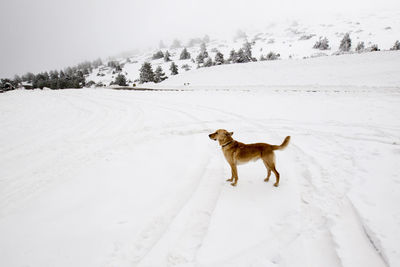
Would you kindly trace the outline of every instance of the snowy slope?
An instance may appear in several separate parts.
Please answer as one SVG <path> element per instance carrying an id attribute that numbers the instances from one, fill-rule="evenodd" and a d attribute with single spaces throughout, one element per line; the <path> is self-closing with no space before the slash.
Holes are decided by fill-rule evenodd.
<path id="1" fill-rule="evenodd" d="M 255 89 L 264 89 L 267 87 L 271 89 L 282 88 L 286 88 L 296 90 L 303 88 L 310 90 L 313 88 L 320 90 L 321 88 L 334 90 L 357 89 L 364 90 L 373 87 L 399 88 L 400 82 L 400 51 L 384 51 L 359 54 L 354 54 L 326 57 L 304 59 L 272 61 L 255 62 L 244 64 L 236 64 L 216 66 L 211 68 L 202 68 L 172 77 L 162 83 L 147 86 L 157 88 L 214 89 L 240 89 L 244 90 Z M 190 83 L 189 87 L 184 84 Z"/>
<path id="2" fill-rule="evenodd" d="M 399 224 L 400 180 L 398 169 L 400 154 L 399 93 L 391 91 L 362 92 L 358 90 L 333 92 L 237 91 L 139 92 L 100 89 L 31 91 L 18 90 L 4 94 L 0 97 L 0 229 L 0 266 L 290 266 L 400 266 L 400 237 Z M 267 171 L 260 162 L 240 166 L 238 187 L 232 187 L 224 181 L 231 174 L 218 145 L 206 135 L 218 128 L 233 130 L 235 139 L 245 142 L 266 142 L 278 145 L 287 134 L 293 138 L 286 150 L 277 153 L 277 167 L 281 174 L 281 182 L 278 189 L 263 181 Z"/>
<path id="3" fill-rule="evenodd" d="M 355 52 L 355 48 L 358 42 L 364 42 L 366 48 L 375 44 L 382 50 L 389 50 L 400 37 L 400 14 L 398 10 L 372 14 L 345 16 L 336 16 L 314 17 L 298 19 L 276 21 L 267 25 L 260 25 L 256 28 L 242 29 L 244 36 L 234 33 L 228 37 L 220 35 L 210 35 L 211 39 L 206 45 L 210 57 L 214 60 L 216 51 L 222 52 L 227 60 L 232 49 L 239 50 L 246 40 L 252 43 L 252 55 L 257 59 L 271 52 L 279 53 L 283 60 L 326 56 L 330 56 L 338 51 L 341 40 L 345 33 L 349 33 L 352 40 L 351 54 Z M 152 55 L 160 49 L 154 47 L 136 53 L 129 57 L 117 57 L 113 59 L 124 65 L 122 73 L 131 81 L 130 86 L 139 76 L 139 70 L 144 61 L 152 62 L 153 70 L 160 65 L 166 74 L 171 77 L 169 69 L 171 63 L 161 60 L 151 60 Z M 161 49 L 165 53 L 167 49 L 171 54 L 171 58 L 179 67 L 179 76 L 187 71 L 181 68 L 185 63 L 191 67 L 190 72 L 197 68 L 197 64 L 189 60 L 178 60 L 184 46 L 195 60 L 200 51 L 200 43 L 190 46 L 188 45 L 190 40 L 181 40 L 182 48 L 174 48 L 166 47 Z M 117 74 L 113 74 L 111 68 L 106 67 L 107 60 L 104 65 L 96 69 L 85 79 L 89 81 L 100 82 L 107 86 L 114 80 Z M 330 50 L 320 50 L 311 48 L 320 37 L 328 37 Z"/>

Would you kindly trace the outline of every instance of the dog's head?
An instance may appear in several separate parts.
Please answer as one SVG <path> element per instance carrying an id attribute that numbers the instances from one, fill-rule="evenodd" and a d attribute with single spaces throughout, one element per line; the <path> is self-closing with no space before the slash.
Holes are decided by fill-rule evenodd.
<path id="1" fill-rule="evenodd" d="M 233 135 L 233 132 L 228 132 L 227 130 L 223 129 L 219 129 L 213 133 L 209 134 L 209 138 L 216 141 L 218 140 L 220 143 L 226 141 L 228 141 L 233 138 L 230 137 Z"/>

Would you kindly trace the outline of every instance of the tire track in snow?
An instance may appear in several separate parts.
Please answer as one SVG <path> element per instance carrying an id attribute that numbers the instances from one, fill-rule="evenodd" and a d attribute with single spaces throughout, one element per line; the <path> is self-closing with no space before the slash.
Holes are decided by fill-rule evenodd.
<path id="1" fill-rule="evenodd" d="M 191 179 L 187 179 L 188 181 L 179 187 L 172 198 L 168 198 L 161 204 L 159 208 L 148 222 L 147 222 L 132 246 L 131 250 L 128 257 L 131 265 L 138 266 L 143 259 L 167 232 L 169 227 L 176 217 L 190 200 L 198 188 L 209 164 L 210 160 L 208 153 L 203 153 L 199 164 L 184 175 L 188 177 L 196 177 Z"/>
<path id="2" fill-rule="evenodd" d="M 329 133 L 320 131 L 314 138 L 315 148 L 307 147 L 311 152 L 323 155 L 325 156 L 317 159 L 309 153 L 304 152 L 299 146 L 295 147 L 297 151 L 297 157 L 298 161 L 304 170 L 303 176 L 310 185 L 304 184 L 303 202 L 303 206 L 306 211 L 312 209 L 317 210 L 319 215 L 323 220 L 321 225 L 329 232 L 330 239 L 332 239 L 336 253 L 340 260 L 342 265 L 347 267 L 358 266 L 363 266 L 367 263 L 373 266 L 384 266 L 388 264 L 384 252 L 379 244 L 379 240 L 372 241 L 370 235 L 371 231 L 366 227 L 347 197 L 347 193 L 355 182 L 358 168 L 353 148 L 348 146 L 348 143 L 343 143 L 336 139 L 344 137 L 333 133 Z M 330 166 L 331 174 L 323 168 L 322 159 Z M 357 141 L 377 142 L 368 138 L 363 138 Z M 331 150 L 322 150 L 327 147 Z M 379 248 L 373 249 L 377 244 Z M 307 161 L 301 160 L 303 157 Z M 354 178 L 349 181 L 349 177 Z M 371 129 L 367 128 L 367 132 Z"/>
<path id="3" fill-rule="evenodd" d="M 386 256 L 380 247 L 377 240 L 370 236 L 370 231 L 363 223 L 363 221 L 357 212 L 350 199 L 346 198 L 342 200 L 341 210 L 338 217 L 335 221 L 335 223 L 331 228 L 333 238 L 336 245 L 336 249 L 344 267 L 360 266 L 365 266 L 382 267 L 389 266 Z"/>
<path id="4" fill-rule="evenodd" d="M 49 97 L 64 102 L 66 107 L 76 111 L 73 118 L 80 118 L 70 121 L 74 121 L 70 126 L 59 129 L 52 127 L 45 127 L 45 131 L 40 132 L 42 142 L 29 144 L 29 141 L 21 143 L 13 148 L 18 154 L 7 153 L 12 160 L 17 157 L 22 162 L 26 159 L 33 158 L 40 154 L 41 157 L 29 164 L 29 168 L 22 171 L 11 174 L 4 183 L 2 187 L 6 193 L 1 194 L 0 204 L 2 213 L 6 213 L 14 207 L 17 203 L 21 204 L 26 202 L 32 197 L 47 189 L 52 184 L 59 182 L 61 177 L 65 174 L 71 175 L 71 165 L 76 169 L 80 166 L 84 166 L 98 159 L 101 153 L 105 153 L 115 147 L 119 141 L 118 134 L 121 130 L 122 126 L 118 127 L 114 127 L 119 120 L 115 120 L 116 112 L 114 106 L 109 104 L 109 100 L 104 101 L 99 98 L 93 98 L 80 94 L 78 91 L 68 90 L 54 96 L 54 92 L 47 92 L 43 97 L 45 103 Z M 104 139 L 104 133 L 107 129 L 110 133 L 103 146 L 99 147 L 95 140 L 98 136 Z M 71 151 L 68 143 L 80 143 L 82 146 L 75 146 L 75 150 Z M 139 120 L 144 116 L 136 116 L 135 121 Z M 80 119 L 82 113 L 86 114 L 83 119 Z M 133 108 L 137 112 L 138 108 L 130 107 L 130 112 Z M 23 145 L 24 150 L 17 149 Z M 54 179 L 55 173 L 57 173 L 56 179 Z M 33 138 L 28 136 L 28 140 Z"/>
<path id="5" fill-rule="evenodd" d="M 311 156 L 299 148 L 296 144 L 292 143 L 293 151 L 295 152 L 294 161 L 303 179 L 299 180 L 300 185 L 303 188 L 301 194 L 302 225 L 301 234 L 306 246 L 306 251 L 312 251 L 310 260 L 320 266 L 328 266 L 327 264 L 332 264 L 330 266 L 342 266 L 342 262 L 335 249 L 335 244 L 331 233 L 328 226 L 329 221 L 326 214 L 321 206 L 324 206 L 326 197 L 329 197 L 329 193 L 320 191 L 320 186 L 327 180 L 326 177 L 328 174 Z M 324 255 L 322 259 L 320 255 Z"/>
<path id="6" fill-rule="evenodd" d="M 223 180 L 219 178 L 224 176 L 224 171 L 221 164 L 221 160 L 216 160 L 220 157 L 214 156 L 211 160 L 196 191 L 184 208 L 189 211 L 189 216 L 179 234 L 179 239 L 172 245 L 172 249 L 168 252 L 167 259 L 168 266 L 174 266 L 183 265 L 187 266 L 191 265 L 194 266 L 196 261 L 196 255 L 201 246 L 208 229 L 212 214 L 215 208 L 223 186 L 224 185 Z"/>

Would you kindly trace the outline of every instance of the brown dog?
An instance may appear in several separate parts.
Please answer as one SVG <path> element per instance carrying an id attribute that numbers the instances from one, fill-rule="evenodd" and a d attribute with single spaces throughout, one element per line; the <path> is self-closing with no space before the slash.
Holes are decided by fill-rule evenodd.
<path id="1" fill-rule="evenodd" d="M 232 186 L 236 186 L 238 180 L 237 165 L 245 163 L 251 160 L 255 160 L 262 159 L 265 166 L 267 168 L 268 174 L 264 181 L 268 182 L 272 170 L 276 177 L 276 183 L 273 185 L 277 187 L 279 183 L 280 176 L 275 167 L 275 159 L 274 150 L 282 150 L 288 145 L 290 140 L 290 136 L 286 137 L 281 145 L 271 145 L 264 143 L 246 144 L 236 141 L 232 138 L 233 132 L 229 132 L 223 129 L 220 129 L 215 132 L 211 134 L 209 134 L 209 138 L 216 141 L 217 139 L 221 146 L 223 153 L 231 168 L 232 173 L 232 177 L 226 181 L 230 181 Z"/>

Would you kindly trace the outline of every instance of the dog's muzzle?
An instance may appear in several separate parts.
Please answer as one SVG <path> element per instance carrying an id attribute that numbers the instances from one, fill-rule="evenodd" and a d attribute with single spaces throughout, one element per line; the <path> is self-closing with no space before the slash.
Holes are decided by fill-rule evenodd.
<path id="1" fill-rule="evenodd" d="M 213 138 L 213 134 L 209 134 L 209 138 L 215 141 L 216 139 L 217 138 Z"/>

